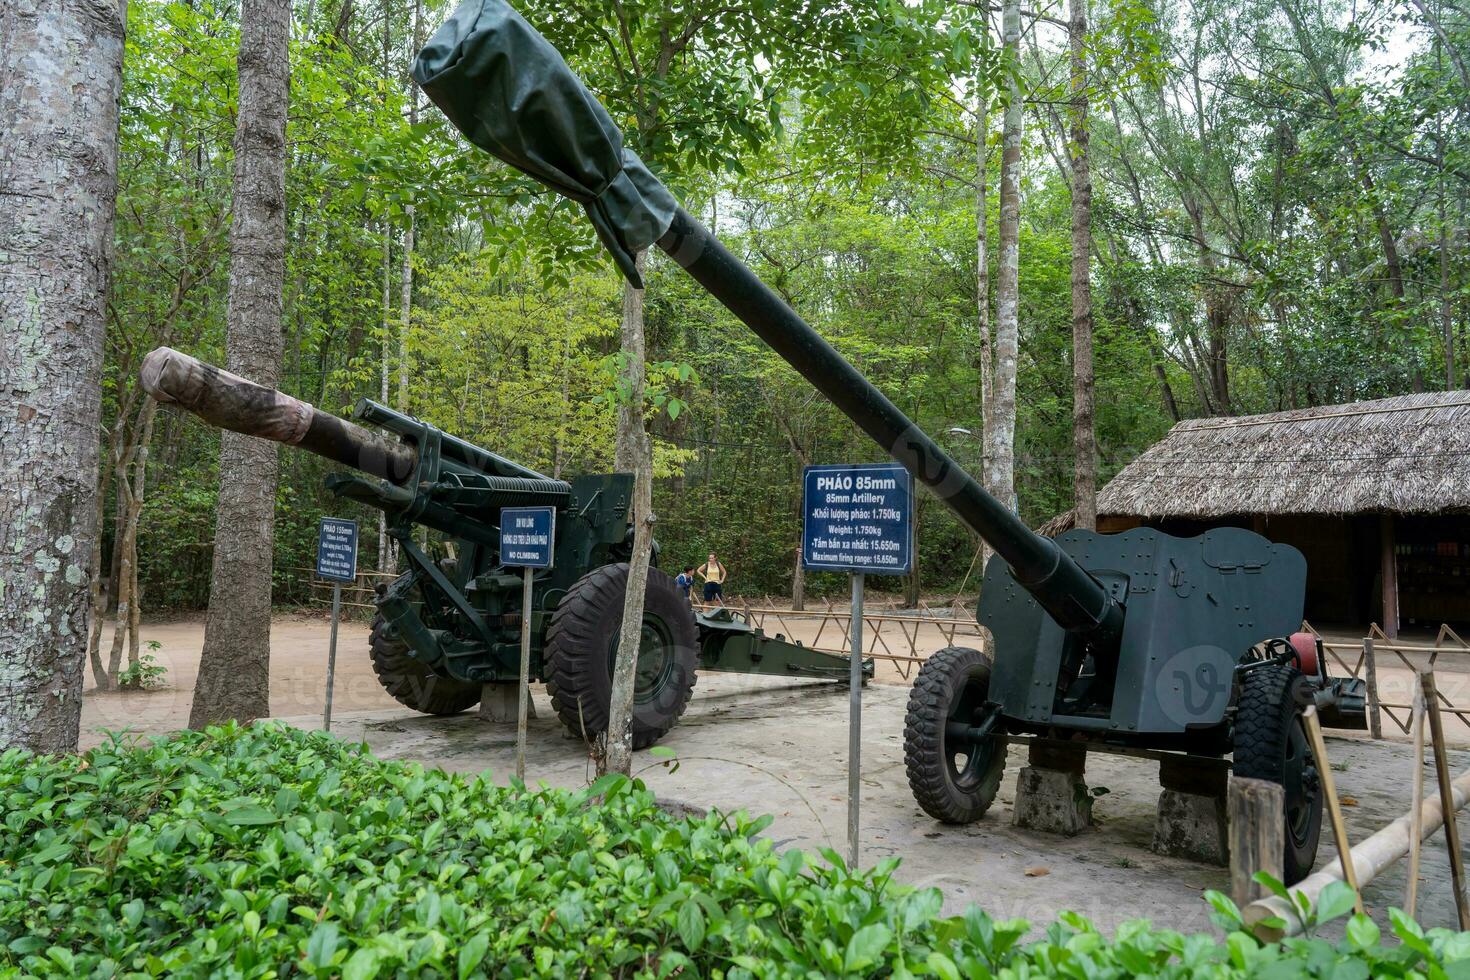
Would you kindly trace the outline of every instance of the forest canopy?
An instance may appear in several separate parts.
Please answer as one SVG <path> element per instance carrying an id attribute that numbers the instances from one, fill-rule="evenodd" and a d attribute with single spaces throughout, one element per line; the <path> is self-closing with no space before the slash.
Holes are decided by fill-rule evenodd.
<path id="1" fill-rule="evenodd" d="M 1470 179 L 1470 12 L 1451 0 L 1150 3 L 1096 0 L 1087 35 L 1098 478 L 1104 481 L 1183 417 L 1267 411 L 1470 385 L 1470 268 L 1466 208 Z M 994 242 L 1002 112 L 1012 90 L 1022 99 L 1015 481 L 1020 512 L 1033 525 L 1073 505 L 1070 93 L 1064 12 L 1037 4 L 1007 56 L 984 4 L 919 2 L 875 12 L 816 4 L 552 4 L 534 0 L 517 8 L 567 56 L 664 179 L 775 289 L 968 468 L 981 468 L 981 335 L 977 327 L 977 189 L 993 188 L 981 221 Z M 541 471 L 559 475 L 612 469 L 618 378 L 621 280 L 576 209 L 466 145 L 408 84 L 410 58 L 448 6 L 309 0 L 292 13 L 287 168 L 284 391 L 339 413 L 372 396 Z M 134 0 L 127 7 L 116 228 L 104 394 L 105 591 L 116 596 L 131 501 L 141 501 L 136 544 L 140 590 L 149 609 L 203 607 L 208 596 L 220 436 L 181 414 L 148 412 L 135 379 L 142 354 L 163 343 L 223 363 L 239 11 L 231 2 Z M 657 532 L 668 565 L 717 549 L 744 594 L 790 591 L 799 531 L 799 474 L 803 464 L 876 459 L 877 449 L 667 259 L 650 256 L 646 313 Z M 319 515 L 352 510 L 322 490 L 323 462 L 285 452 L 276 504 L 276 601 L 303 598 L 292 570 L 308 563 Z M 957 589 L 970 571 L 977 542 L 928 497 L 920 503 L 917 589 Z M 987 294 L 1000 258 L 987 255 Z M 144 474 L 135 449 L 152 444 Z"/>

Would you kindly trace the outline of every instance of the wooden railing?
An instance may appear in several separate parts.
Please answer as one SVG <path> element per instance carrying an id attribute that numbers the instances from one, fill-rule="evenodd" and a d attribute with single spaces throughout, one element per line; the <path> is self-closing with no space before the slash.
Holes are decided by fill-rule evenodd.
<path id="1" fill-rule="evenodd" d="M 342 606 L 373 611 L 376 607 L 373 601 L 376 586 L 397 578 L 397 572 L 360 571 L 353 583 L 342 582 L 343 595 Z M 301 580 L 307 581 L 311 604 L 326 607 L 331 607 L 333 581 L 316 577 L 314 568 L 294 567 L 289 570 Z"/>
<path id="2" fill-rule="evenodd" d="M 1408 734 L 1411 726 L 1412 696 L 1407 700 L 1383 700 L 1380 694 L 1379 673 L 1385 667 L 1406 669 L 1417 678 L 1417 672 L 1437 669 L 1442 653 L 1470 653 L 1470 644 L 1446 623 L 1440 626 L 1432 645 L 1400 642 L 1389 638 L 1377 623 L 1370 625 L 1366 636 L 1357 641 L 1336 641 L 1324 639 L 1323 646 L 1328 658 L 1351 676 L 1364 678 L 1367 689 L 1370 732 L 1374 738 L 1382 738 L 1382 717 L 1386 716 L 1404 734 Z M 1447 682 L 1450 672 L 1440 672 L 1441 679 L 1437 691 L 1442 713 L 1452 715 L 1470 728 L 1470 705 L 1458 706 L 1446 690 L 1462 686 Z M 1306 629 L 1321 636 L 1310 624 L 1303 624 Z M 1470 677 L 1470 663 L 1466 663 L 1466 672 L 1462 676 Z"/>

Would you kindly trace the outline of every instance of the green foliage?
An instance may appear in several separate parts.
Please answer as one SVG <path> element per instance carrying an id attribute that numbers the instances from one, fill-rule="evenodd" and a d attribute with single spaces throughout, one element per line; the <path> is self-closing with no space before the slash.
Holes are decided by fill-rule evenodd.
<path id="1" fill-rule="evenodd" d="M 158 662 L 153 653 L 162 647 L 158 641 L 148 641 L 146 645 L 149 652 L 142 653 L 137 661 L 130 664 L 117 675 L 116 682 L 118 687 L 125 690 L 145 690 L 159 687 L 164 684 L 168 668 Z"/>
<path id="2" fill-rule="evenodd" d="M 16 749 L 0 755 L 0 973 L 40 976 L 265 976 L 284 968 L 323 978 L 613 975 L 761 977 L 899 976 L 1175 977 L 1447 975 L 1470 961 L 1470 937 L 1393 918 L 1401 946 L 1385 947 L 1371 921 L 1355 917 L 1340 945 L 1313 938 L 1265 946 L 1236 930 L 1224 942 L 1128 923 L 1109 941 L 1081 917 L 1066 913 L 1035 942 L 1022 943 L 1031 926 L 1022 920 L 995 921 L 978 908 L 944 919 L 939 890 L 905 888 L 893 879 L 896 860 L 854 873 L 831 851 L 820 860 L 757 836 L 771 818 L 713 814 L 699 820 L 670 818 L 641 784 L 614 775 L 579 792 L 511 786 L 375 758 L 329 737 L 269 723 L 247 728 L 232 726 L 143 743 L 114 742 L 75 757 L 35 757 Z M 1211 897 L 1223 917 L 1238 916 L 1225 898 Z"/>

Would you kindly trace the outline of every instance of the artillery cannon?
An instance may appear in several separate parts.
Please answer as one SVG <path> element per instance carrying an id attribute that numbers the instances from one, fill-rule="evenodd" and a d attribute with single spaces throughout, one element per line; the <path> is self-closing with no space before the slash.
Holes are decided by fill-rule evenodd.
<path id="1" fill-rule="evenodd" d="M 369 648 L 374 671 L 386 690 L 403 705 L 427 714 L 454 714 L 478 703 L 486 685 L 515 683 L 519 678 L 522 572 L 500 564 L 498 526 L 502 506 L 547 505 L 556 508 L 553 568 L 534 573 L 531 664 L 532 678 L 545 681 L 555 710 L 569 731 L 590 736 L 604 731 L 631 547 L 630 504 L 633 476 L 624 472 L 556 480 L 371 400 L 360 400 L 353 414 L 396 440 L 166 347 L 149 352 L 140 371 L 144 388 L 161 402 L 176 404 L 214 425 L 301 448 L 357 471 L 328 475 L 326 485 L 337 495 L 380 509 L 388 515 L 388 532 L 398 543 L 407 570 L 378 593 Z M 668 574 L 654 566 L 648 572 L 643 628 L 637 666 L 632 734 L 635 747 L 652 745 L 676 723 L 688 704 L 698 669 L 846 680 L 849 660 L 768 635 L 724 610 L 696 614 Z M 445 557 L 432 557 L 413 538 L 420 525 L 448 539 Z"/>
<path id="2" fill-rule="evenodd" d="M 1320 831 L 1321 795 L 1301 724 L 1303 705 L 1312 701 L 1347 724 L 1363 720 L 1362 686 L 1326 677 L 1318 644 L 1299 634 L 1307 569 L 1301 553 L 1245 530 L 1221 529 L 1183 540 L 1146 528 L 1111 536 L 1076 530 L 1056 542 L 1035 534 L 989 494 L 680 205 L 623 140 L 620 130 L 555 49 L 502 0 L 464 0 L 415 59 L 413 78 L 471 142 L 581 206 L 628 281 L 642 285 L 635 256 L 656 244 L 936 495 L 997 553 L 985 570 L 978 618 L 992 633 L 996 657 L 952 646 L 928 659 L 917 678 L 906 722 L 905 751 L 910 784 L 923 809 L 943 821 L 962 822 L 978 818 L 993 800 L 1003 768 L 1006 738 L 1027 733 L 1103 745 L 1174 751 L 1215 758 L 1233 750 L 1236 773 L 1277 781 L 1285 787 L 1286 875 L 1296 880 L 1310 868 Z"/>

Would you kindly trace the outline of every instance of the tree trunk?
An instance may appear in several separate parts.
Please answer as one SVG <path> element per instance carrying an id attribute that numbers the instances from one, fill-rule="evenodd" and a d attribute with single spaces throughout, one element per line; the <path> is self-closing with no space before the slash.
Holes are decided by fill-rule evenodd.
<path id="1" fill-rule="evenodd" d="M 792 594 L 792 610 L 797 611 L 804 611 L 806 599 L 806 587 L 804 567 L 802 561 L 802 549 L 799 545 L 795 550 L 793 565 Z"/>
<path id="2" fill-rule="evenodd" d="M 45 753 L 77 749 L 87 641 L 89 584 L 98 529 L 96 513 L 104 336 L 116 188 L 118 122 L 125 19 L 121 3 L 104 0 L 14 0 L 0 5 L 0 317 L 5 340 L 0 350 L 0 391 L 7 393 L 0 417 L 0 633 L 0 752 L 13 745 Z"/>
<path id="3" fill-rule="evenodd" d="M 397 382 L 396 408 L 401 412 L 407 412 L 409 403 L 409 367 L 408 340 L 411 324 L 413 284 L 412 258 L 415 245 L 415 211 L 411 204 L 405 208 L 407 223 L 403 238 L 397 362 L 398 375 Z"/>
<path id="4" fill-rule="evenodd" d="M 382 336 L 380 370 L 379 401 L 385 405 L 389 403 L 392 341 L 391 254 L 392 237 L 391 224 L 386 218 L 383 223 L 382 286 Z M 392 543 L 387 533 L 387 517 L 385 511 L 379 510 L 378 518 L 377 572 L 387 572 L 396 565 L 391 551 Z"/>
<path id="5" fill-rule="evenodd" d="M 994 353 L 990 319 L 988 235 L 988 142 L 990 107 L 990 81 L 988 77 L 989 25 L 987 16 L 985 29 L 987 43 L 982 45 L 976 77 L 976 220 L 977 242 L 976 265 L 977 325 L 980 361 L 981 453 L 981 482 L 989 487 L 985 459 L 988 454 L 993 424 L 993 398 L 995 378 Z M 981 567 L 988 563 L 991 553 L 990 545 L 981 538 Z"/>
<path id="6" fill-rule="evenodd" d="M 632 748 L 630 726 L 647 576 L 651 555 L 653 515 L 651 505 L 652 462 L 651 449 L 643 418 L 645 375 L 644 292 L 624 282 L 621 334 L 621 347 L 624 359 L 622 378 L 623 393 L 619 400 L 616 448 L 616 466 L 619 471 L 633 471 L 635 478 L 631 517 L 635 533 L 611 690 L 608 725 L 599 762 L 600 773 L 630 773 Z M 638 254 L 635 264 L 641 276 L 646 267 L 647 251 Z"/>
<path id="7" fill-rule="evenodd" d="M 140 627 L 142 599 L 139 583 L 138 529 L 146 494 L 146 478 L 153 429 L 156 416 L 157 402 L 150 397 L 146 402 L 144 412 L 146 416 L 136 462 L 136 485 L 130 533 L 133 558 L 131 585 L 132 601 L 130 607 L 128 661 L 130 667 L 138 666 L 140 659 Z"/>
<path id="8" fill-rule="evenodd" d="M 1016 420 L 1016 377 L 1018 352 L 1020 180 L 1023 116 L 1023 102 L 1017 72 L 1009 70 L 1003 124 L 1000 182 L 999 249 L 993 389 L 990 395 L 991 423 L 988 427 L 984 479 L 987 490 L 1012 511 L 1017 507 L 1014 479 L 1014 443 Z M 1005 57 L 1011 66 L 1020 64 L 1020 0 L 1005 0 L 1002 11 Z"/>
<path id="9" fill-rule="evenodd" d="M 1097 522 L 1097 480 L 1093 349 L 1093 326 L 1090 272 L 1091 236 L 1091 184 L 1089 150 L 1085 0 L 1070 0 L 1071 113 L 1072 233 L 1071 290 L 1073 325 L 1073 398 L 1074 498 L 1077 527 L 1095 531 Z"/>
<path id="10" fill-rule="evenodd" d="M 106 597 L 102 589 L 101 560 L 102 548 L 93 546 L 90 568 L 89 601 L 90 615 L 88 647 L 87 648 L 95 682 L 99 690 L 108 690 L 111 686 L 111 679 L 101 658 L 100 645 L 106 611 Z M 104 509 L 108 482 L 104 478 L 95 495 L 94 527 L 101 528 L 104 523 Z"/>
<path id="11" fill-rule="evenodd" d="M 912 565 L 910 573 L 904 576 L 904 609 L 917 609 L 921 596 L 921 580 L 919 543 L 925 497 L 919 496 L 912 501 L 913 510 L 912 547 Z"/>
<path id="12" fill-rule="evenodd" d="M 125 452 L 116 464 L 115 478 L 123 501 L 122 510 L 118 512 L 118 525 L 123 530 L 119 544 L 118 609 L 112 632 L 112 649 L 107 660 L 107 678 L 109 686 L 116 685 L 122 666 L 123 645 L 127 644 L 133 652 L 137 647 L 137 634 L 128 642 L 128 633 L 138 621 L 138 519 L 143 513 L 143 488 L 148 466 L 148 441 L 153 438 L 153 420 L 159 404 L 151 398 L 144 398 L 143 406 L 138 412 Z M 129 660 L 129 664 L 138 659 L 135 653 Z"/>
<path id="13" fill-rule="evenodd" d="M 227 313 L 226 369 L 265 386 L 275 386 L 281 366 L 285 228 L 285 142 L 288 102 L 289 0 L 242 0 L 238 112 L 234 146 L 233 211 Z M 189 727 L 197 729 L 225 719 L 249 720 L 269 715 L 269 674 L 274 513 L 278 460 L 276 443 L 228 431 L 221 434 L 220 487 L 207 622 Z"/>
<path id="14" fill-rule="evenodd" d="M 382 223 L 382 324 L 379 401 L 386 406 L 389 402 L 393 331 L 392 327 L 391 258 L 393 237 L 391 220 L 385 216 Z M 382 574 L 396 567 L 395 543 L 388 537 L 386 512 L 379 510 L 378 517 L 377 571 Z M 388 0 L 384 0 L 381 11 L 382 25 L 382 78 L 390 78 L 391 14 Z M 384 92 L 384 105 L 388 104 L 386 86 Z"/>
<path id="15" fill-rule="evenodd" d="M 1450 261 L 1446 201 L 1443 170 L 1444 156 L 1443 132 L 1437 132 L 1437 154 L 1441 168 L 1438 180 L 1439 268 L 1439 290 L 1441 329 L 1444 346 L 1446 391 L 1455 389 L 1455 344 L 1450 283 Z"/>
<path id="16" fill-rule="evenodd" d="M 409 372 L 408 339 L 410 331 L 413 289 L 413 273 L 412 260 L 415 246 L 416 210 L 411 203 L 405 207 L 407 223 L 403 239 L 399 335 L 398 340 L 398 376 L 397 409 L 401 412 L 407 412 L 409 403 Z M 418 87 L 409 82 L 409 126 L 417 125 L 418 117 Z M 412 55 L 418 50 L 422 5 L 416 1 L 412 31 Z"/>
<path id="17" fill-rule="evenodd" d="M 125 501 L 125 508 L 117 518 L 122 529 L 119 592 L 113 639 L 108 666 L 108 684 L 98 686 L 117 686 L 125 644 L 128 651 L 130 666 L 137 662 L 138 641 L 137 630 L 140 619 L 140 598 L 138 594 L 137 539 L 145 489 L 148 454 L 158 402 L 149 396 L 144 402 L 134 427 L 134 435 L 125 458 L 119 462 L 115 476 Z"/>

